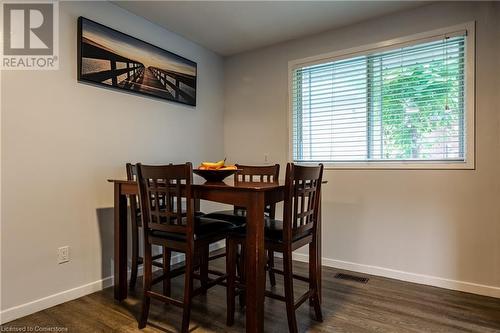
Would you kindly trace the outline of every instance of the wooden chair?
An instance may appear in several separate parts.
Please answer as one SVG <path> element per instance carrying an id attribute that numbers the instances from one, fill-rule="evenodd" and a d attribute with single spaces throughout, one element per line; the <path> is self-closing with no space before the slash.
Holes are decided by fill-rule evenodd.
<path id="1" fill-rule="evenodd" d="M 131 232 L 131 238 L 132 248 L 131 255 L 132 259 L 131 266 L 131 275 L 129 283 L 129 288 L 134 289 L 136 285 L 139 265 L 143 265 L 143 259 L 140 255 L 139 250 L 139 238 L 140 228 L 142 228 L 141 213 L 140 213 L 138 197 L 132 194 L 129 199 L 130 200 Z M 153 255 L 153 265 L 161 268 L 168 271 L 168 266 L 170 262 L 172 254 L 168 249 L 162 249 L 162 254 Z M 126 166 L 127 180 L 137 181 L 137 170 L 136 165 L 127 162 Z M 199 200 L 195 200 L 195 216 L 201 216 L 205 214 L 199 211 Z M 216 259 L 220 257 L 220 255 L 209 258 L 211 260 Z M 160 200 L 160 204 L 164 205 L 163 200 Z M 162 259 L 162 261 L 158 260 Z"/>
<path id="2" fill-rule="evenodd" d="M 131 275 L 129 283 L 130 289 L 134 289 L 136 284 L 139 265 L 143 265 L 143 257 L 140 256 L 139 251 L 139 233 L 142 226 L 141 217 L 139 206 L 138 197 L 134 195 L 129 196 L 130 204 L 131 230 L 132 251 L 131 252 L 132 259 L 131 268 Z M 163 249 L 163 254 L 160 254 L 153 256 L 153 265 L 160 268 L 165 269 L 163 262 L 156 261 L 162 259 L 165 254 L 166 261 L 170 261 L 171 253 Z M 127 180 L 137 181 L 137 170 L 136 165 L 127 162 L 126 166 Z"/>
<path id="3" fill-rule="evenodd" d="M 235 185 L 243 183 L 268 183 L 279 184 L 279 175 L 280 165 L 278 164 L 267 166 L 254 166 L 235 164 L 239 171 L 234 174 L 234 181 Z M 234 206 L 233 210 L 219 211 L 207 214 L 206 216 L 209 217 L 224 220 L 243 227 L 246 223 L 246 208 Z M 274 266 L 274 252 L 270 249 L 268 252 L 268 263 L 266 269 L 268 270 L 270 282 L 273 287 L 276 284 L 275 275 L 272 270 Z M 276 204 L 265 206 L 265 216 L 274 219 Z M 241 268 L 240 275 L 244 272 Z M 242 258 L 245 253 L 241 253 Z"/>
<path id="4" fill-rule="evenodd" d="M 273 272 L 284 276 L 285 296 L 279 295 L 265 290 L 265 296 L 286 302 L 289 331 L 293 333 L 297 333 L 297 326 L 295 314 L 295 310 L 308 299 L 314 308 L 317 321 L 322 321 L 322 316 L 318 288 L 317 273 L 320 267 L 318 267 L 317 254 L 316 228 L 319 214 L 320 194 L 323 170 L 323 165 L 311 167 L 307 166 L 299 166 L 289 163 L 286 170 L 285 191 L 283 214 L 283 221 L 267 218 L 265 222 L 265 246 L 267 250 L 281 252 L 283 256 L 283 271 L 272 268 Z M 227 324 L 232 325 L 234 321 L 234 316 L 236 285 L 236 256 L 238 243 L 244 248 L 245 234 L 234 234 L 227 239 L 227 271 L 228 277 L 227 282 L 228 286 L 227 293 Z M 305 277 L 293 274 L 292 263 L 292 252 L 306 245 L 309 245 L 309 276 Z M 295 302 L 293 287 L 293 278 L 304 281 L 309 283 L 309 290 Z M 239 282 L 240 294 L 245 286 Z"/>
<path id="5" fill-rule="evenodd" d="M 200 271 L 205 267 L 202 262 L 209 256 L 206 252 L 210 244 L 225 239 L 234 226 L 230 222 L 206 218 L 202 216 L 195 216 L 191 187 L 192 181 L 192 166 L 190 162 L 182 165 L 148 166 L 137 164 L 137 173 L 144 240 L 144 293 L 141 316 L 139 322 L 139 328 L 144 328 L 148 320 L 151 297 L 183 308 L 182 332 L 188 332 L 192 297 L 197 294 L 205 292 L 207 288 L 222 282 L 226 278 L 225 274 L 208 281 L 203 285 L 203 272 L 196 276 L 194 270 L 198 265 L 194 258 L 199 258 Z M 170 251 L 181 252 L 185 254 L 185 266 L 181 269 L 171 270 L 170 266 L 160 277 L 152 278 L 152 245 L 158 245 Z M 170 297 L 170 279 L 183 273 L 185 274 L 184 296 L 182 301 Z M 152 291 L 152 284 L 164 281 L 164 294 Z M 202 279 L 202 286 L 194 291 L 192 282 L 195 277 Z"/>

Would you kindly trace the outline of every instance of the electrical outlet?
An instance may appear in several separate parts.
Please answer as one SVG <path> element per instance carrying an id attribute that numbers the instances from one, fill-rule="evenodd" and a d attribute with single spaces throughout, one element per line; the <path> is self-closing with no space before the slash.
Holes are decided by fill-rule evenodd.
<path id="1" fill-rule="evenodd" d="M 70 260 L 69 250 L 69 246 L 66 246 L 58 248 L 58 264 L 63 264 L 61 263 L 69 262 Z"/>
<path id="2" fill-rule="evenodd" d="M 269 155 L 270 155 L 269 153 L 265 153 L 264 156 L 264 163 L 269 163 L 270 158 Z"/>

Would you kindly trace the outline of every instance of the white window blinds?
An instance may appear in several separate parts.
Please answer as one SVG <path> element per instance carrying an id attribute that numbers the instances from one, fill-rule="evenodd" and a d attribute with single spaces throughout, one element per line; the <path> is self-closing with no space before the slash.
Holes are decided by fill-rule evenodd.
<path id="1" fill-rule="evenodd" d="M 407 46 L 387 51 L 373 52 L 345 59 L 293 69 L 291 91 L 293 117 L 292 121 L 293 159 L 298 162 L 365 162 L 404 161 L 465 161 L 465 116 L 464 97 L 465 49 L 466 38 L 465 34 Z"/>

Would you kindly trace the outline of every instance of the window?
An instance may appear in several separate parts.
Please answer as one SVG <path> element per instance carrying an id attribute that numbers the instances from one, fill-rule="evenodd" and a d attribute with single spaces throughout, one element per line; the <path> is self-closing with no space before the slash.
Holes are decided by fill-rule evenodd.
<path id="1" fill-rule="evenodd" d="M 373 48 L 320 60 L 297 63 L 291 67 L 292 148 L 293 160 L 297 162 L 323 162 L 333 166 L 404 167 L 443 167 L 473 168 L 473 39 L 470 28 L 457 31 L 435 32 L 412 40 L 396 41 L 390 47 Z"/>

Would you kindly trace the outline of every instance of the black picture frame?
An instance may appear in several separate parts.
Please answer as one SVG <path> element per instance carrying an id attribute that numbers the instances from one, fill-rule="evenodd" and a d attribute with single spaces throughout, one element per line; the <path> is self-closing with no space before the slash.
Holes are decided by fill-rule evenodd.
<path id="1" fill-rule="evenodd" d="M 77 54 L 77 80 L 80 82 L 130 93 L 152 97 L 196 107 L 197 85 L 197 63 L 188 59 L 149 43 L 91 20 L 84 17 L 78 17 Z"/>

